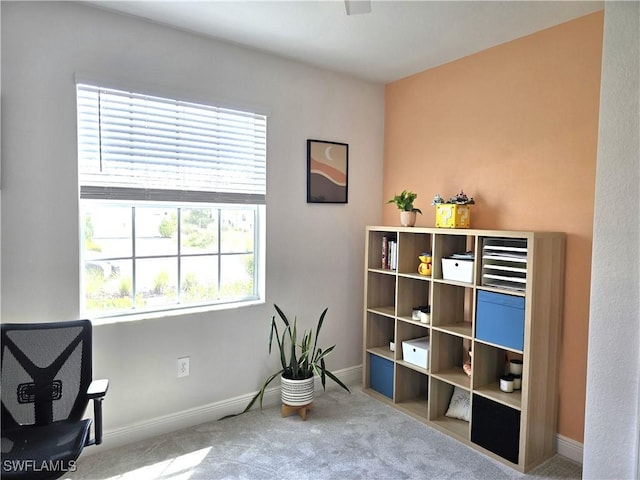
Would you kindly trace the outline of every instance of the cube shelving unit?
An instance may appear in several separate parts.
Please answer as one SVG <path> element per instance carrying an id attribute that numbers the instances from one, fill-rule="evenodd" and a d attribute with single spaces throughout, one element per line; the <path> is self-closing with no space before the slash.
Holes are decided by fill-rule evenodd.
<path id="1" fill-rule="evenodd" d="M 556 453 L 559 342 L 563 308 L 565 237 L 564 233 L 379 226 L 366 227 L 365 290 L 363 324 L 363 391 L 522 473 L 551 458 Z M 428 368 L 421 368 L 403 360 L 402 342 L 429 336 Z M 441 261 L 464 253 L 473 255 L 472 273 L 468 281 L 446 277 Z M 500 376 L 506 373 L 508 360 L 514 358 L 523 361 L 521 389 L 508 393 L 500 389 Z M 446 415 L 455 388 L 468 393 L 469 403 L 468 421 Z M 432 253 L 432 274 L 427 276 L 418 273 L 419 255 L 425 252 Z M 426 305 L 430 307 L 430 322 L 424 323 L 412 316 L 413 308 Z M 472 351 L 472 371 L 470 376 L 461 368 Z M 394 242 L 393 263 L 386 247 Z"/>

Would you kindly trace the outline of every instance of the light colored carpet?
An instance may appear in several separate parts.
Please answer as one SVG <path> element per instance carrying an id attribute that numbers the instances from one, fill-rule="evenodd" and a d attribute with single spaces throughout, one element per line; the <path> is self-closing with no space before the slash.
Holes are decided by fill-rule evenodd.
<path id="1" fill-rule="evenodd" d="M 526 475 L 520 473 L 485 456 L 402 413 L 366 395 L 354 387 L 351 394 L 338 389 L 316 394 L 313 409 L 303 422 L 297 415 L 281 419 L 280 408 L 257 409 L 238 417 L 208 423 L 143 442 L 81 457 L 76 472 L 66 477 L 74 480 L 117 479 L 205 480 L 226 479 L 266 480 L 379 479 L 449 479 L 460 480 L 483 479 L 581 479 L 581 466 L 557 456 Z"/>

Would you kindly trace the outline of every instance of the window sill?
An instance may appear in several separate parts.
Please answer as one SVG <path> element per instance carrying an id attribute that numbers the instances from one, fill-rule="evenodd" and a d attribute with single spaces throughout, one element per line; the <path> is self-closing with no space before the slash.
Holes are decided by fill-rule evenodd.
<path id="1" fill-rule="evenodd" d="M 265 300 L 261 299 L 235 303 L 227 303 L 195 307 L 187 307 L 178 309 L 153 312 L 149 312 L 121 315 L 116 315 L 107 317 L 91 318 L 90 315 L 85 315 L 84 318 L 89 318 L 93 326 L 97 326 L 154 319 L 161 318 L 182 316 L 217 311 L 229 310 L 265 304 Z"/>

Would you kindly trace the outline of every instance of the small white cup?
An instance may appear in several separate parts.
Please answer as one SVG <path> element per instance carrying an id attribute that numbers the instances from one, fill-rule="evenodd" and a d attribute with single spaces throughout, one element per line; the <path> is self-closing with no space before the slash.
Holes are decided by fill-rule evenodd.
<path id="1" fill-rule="evenodd" d="M 516 359 L 511 359 L 509 362 L 509 373 L 515 375 L 522 375 L 523 368 L 523 364 L 522 360 Z"/>
<path id="2" fill-rule="evenodd" d="M 504 392 L 510 393 L 513 392 L 514 388 L 514 379 L 513 377 L 509 375 L 505 375 L 505 376 L 500 377 L 500 389 Z"/>
<path id="3" fill-rule="evenodd" d="M 514 375 L 510 375 L 513 377 L 514 385 L 514 390 L 521 390 L 521 375 L 520 375 L 512 374 Z"/>

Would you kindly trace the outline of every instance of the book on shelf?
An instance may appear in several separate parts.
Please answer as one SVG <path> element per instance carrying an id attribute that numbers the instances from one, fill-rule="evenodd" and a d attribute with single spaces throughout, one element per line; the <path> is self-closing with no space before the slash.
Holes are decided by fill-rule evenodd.
<path id="1" fill-rule="evenodd" d="M 389 267 L 392 271 L 397 269 L 397 241 L 393 240 L 388 243 L 390 243 L 389 254 Z"/>
<path id="2" fill-rule="evenodd" d="M 382 263 L 381 268 L 384 269 L 388 269 L 388 256 L 387 258 L 388 250 L 388 240 L 387 236 L 383 236 L 382 241 Z"/>
<path id="3" fill-rule="evenodd" d="M 382 254 L 381 269 L 395 270 L 397 267 L 397 241 L 395 237 L 391 237 L 383 236 L 382 241 L 382 249 L 381 256 Z"/>

